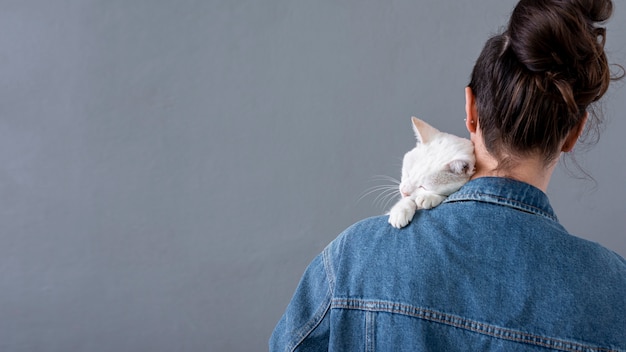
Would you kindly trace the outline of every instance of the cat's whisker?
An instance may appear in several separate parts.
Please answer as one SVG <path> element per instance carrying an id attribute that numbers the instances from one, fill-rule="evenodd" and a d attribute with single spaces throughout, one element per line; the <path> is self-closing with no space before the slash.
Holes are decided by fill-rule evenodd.
<path id="1" fill-rule="evenodd" d="M 391 190 L 396 190 L 398 186 L 394 185 L 379 185 L 367 189 L 364 193 L 364 194 L 359 197 L 358 201 L 360 201 L 364 198 L 374 193 L 381 192 L 385 193 Z"/>
<path id="2" fill-rule="evenodd" d="M 376 175 L 372 177 L 372 179 L 382 181 L 389 181 L 393 183 L 394 184 L 399 185 L 400 183 L 400 181 L 392 177 L 385 175 Z"/>
<path id="3" fill-rule="evenodd" d="M 382 207 L 384 209 L 388 209 L 391 202 L 395 200 L 399 194 L 399 192 L 394 192 L 392 193 L 391 193 L 386 196 L 386 199 Z"/>
<path id="4" fill-rule="evenodd" d="M 380 193 L 376 198 L 376 200 L 380 198 L 384 198 L 389 194 L 393 194 L 397 192 L 399 188 L 395 187 L 386 187 L 379 190 L 381 191 Z"/>
<path id="5" fill-rule="evenodd" d="M 373 204 L 378 207 L 384 207 L 399 193 L 398 189 L 399 181 L 396 180 L 388 176 L 380 175 L 377 178 L 381 181 L 393 182 L 395 184 L 387 184 L 377 185 L 367 189 L 359 198 L 357 202 L 359 202 L 365 198 L 371 195 L 376 195 L 373 201 Z"/>
<path id="6" fill-rule="evenodd" d="M 386 190 L 380 194 L 376 197 L 375 202 L 378 206 L 382 207 L 383 209 L 387 207 L 388 203 L 393 199 L 395 198 L 398 193 L 397 187 L 395 187 Z"/>
<path id="7" fill-rule="evenodd" d="M 388 191 L 388 190 L 386 191 L 381 193 L 377 195 L 373 202 L 375 205 L 380 206 L 382 201 L 385 197 L 385 196 Z"/>

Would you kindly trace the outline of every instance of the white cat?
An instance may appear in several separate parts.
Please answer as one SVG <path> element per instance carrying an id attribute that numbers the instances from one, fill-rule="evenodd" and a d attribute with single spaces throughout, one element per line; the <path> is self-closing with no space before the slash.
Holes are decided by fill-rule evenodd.
<path id="1" fill-rule="evenodd" d="M 473 144 L 470 140 L 446 133 L 441 132 L 418 118 L 412 117 L 413 128 L 417 139 L 417 144 L 415 148 L 405 154 L 402 167 L 402 176 L 399 189 L 402 198 L 390 209 L 388 222 L 394 227 L 401 228 L 407 225 L 412 219 L 417 209 L 429 209 L 438 205 L 449 195 L 462 187 L 474 173 L 475 161 Z"/>

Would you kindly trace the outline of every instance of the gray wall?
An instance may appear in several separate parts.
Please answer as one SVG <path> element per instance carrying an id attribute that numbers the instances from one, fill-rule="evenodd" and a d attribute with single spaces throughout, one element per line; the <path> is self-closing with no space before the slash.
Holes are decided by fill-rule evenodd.
<path id="1" fill-rule="evenodd" d="M 502 26 L 515 1 L 491 0 L 373 1 L 213 0 L 1 0 L 0 9 L 0 351 L 262 351 L 307 264 L 333 237 L 356 220 L 385 212 L 374 196 L 359 197 L 376 183 L 373 175 L 399 176 L 400 157 L 414 144 L 409 118 L 414 113 L 445 131 L 465 135 L 463 90 L 471 68 L 486 38 Z M 604 108 L 609 124 L 599 144 L 578 159 L 597 180 L 597 185 L 557 172 L 549 191 L 554 207 L 567 229 L 625 255 L 626 208 L 625 93 L 623 83 L 611 90 Z M 626 6 L 621 1 L 609 26 L 608 46 L 613 60 L 626 63 Z"/>

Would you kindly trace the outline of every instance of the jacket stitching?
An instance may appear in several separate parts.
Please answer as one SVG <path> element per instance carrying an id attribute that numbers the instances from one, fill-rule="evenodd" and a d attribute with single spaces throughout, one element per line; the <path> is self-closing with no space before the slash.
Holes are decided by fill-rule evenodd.
<path id="1" fill-rule="evenodd" d="M 557 217 L 552 214 L 539 207 L 505 197 L 495 195 L 491 194 L 477 193 L 473 193 L 471 194 L 453 195 L 444 201 L 446 203 L 462 201 L 475 201 L 490 202 L 489 198 L 498 200 L 492 203 L 516 207 L 521 210 L 527 211 L 551 219 L 549 220 L 557 221 Z"/>
<path id="2" fill-rule="evenodd" d="M 334 286 L 335 280 L 331 262 L 328 246 L 322 253 L 322 257 L 324 269 L 329 286 L 328 291 L 321 306 L 312 318 L 300 330 L 301 332 L 294 341 L 293 345 L 292 345 L 287 349 L 292 352 L 303 343 L 307 336 L 319 326 L 328 312 L 331 308 L 331 300 L 334 290 Z"/>
<path id="3" fill-rule="evenodd" d="M 310 320 L 299 329 L 299 333 L 295 334 L 296 338 L 294 339 L 292 344 L 288 346 L 287 350 L 292 352 L 303 343 L 306 338 L 319 326 L 331 308 L 331 301 L 334 289 L 334 281 L 329 274 L 329 270 L 330 266 L 326 251 L 324 251 L 322 256 L 324 269 L 329 286 L 328 290 L 319 308 Z"/>
<path id="4" fill-rule="evenodd" d="M 335 275 L 332 267 L 331 258 L 331 254 L 329 253 L 330 247 L 329 245 L 323 252 L 323 259 L 324 267 L 329 285 L 329 289 L 332 293 L 334 291 L 335 279 Z"/>
<path id="5" fill-rule="evenodd" d="M 294 343 L 286 350 L 293 352 L 296 348 L 300 346 L 306 338 L 308 336 L 316 329 L 323 320 L 329 310 L 330 310 L 331 306 L 330 293 L 325 298 L 325 303 L 322 305 L 320 307 L 314 316 L 310 319 L 308 323 L 304 325 L 301 329 L 301 333 L 297 335 L 297 339 L 294 340 Z"/>
<path id="6" fill-rule="evenodd" d="M 368 311 L 370 312 L 366 312 L 366 323 L 365 340 L 366 352 L 371 352 L 375 351 L 375 321 L 376 317 L 375 316 L 375 312 Z"/>
<path id="7" fill-rule="evenodd" d="M 479 322 L 457 316 L 428 309 L 421 308 L 403 304 L 379 301 L 365 301 L 354 299 L 332 299 L 331 308 L 344 309 L 352 309 L 392 313 L 396 313 L 414 317 L 429 321 L 440 323 L 497 338 L 555 349 L 574 352 L 581 351 L 613 352 L 618 350 L 599 347 L 590 346 L 577 343 L 533 334 Z"/>

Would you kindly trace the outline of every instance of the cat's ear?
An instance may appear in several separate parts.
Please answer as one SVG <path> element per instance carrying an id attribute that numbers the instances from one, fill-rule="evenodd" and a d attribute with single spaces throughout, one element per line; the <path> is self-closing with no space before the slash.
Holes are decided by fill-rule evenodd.
<path id="1" fill-rule="evenodd" d="M 471 171 L 470 168 L 470 162 L 466 160 L 453 160 L 447 165 L 450 172 L 456 174 L 461 175 L 466 174 Z"/>
<path id="2" fill-rule="evenodd" d="M 436 134 L 440 133 L 440 131 L 418 118 L 412 116 L 412 123 L 414 132 L 418 143 L 428 143 L 432 138 Z"/>

